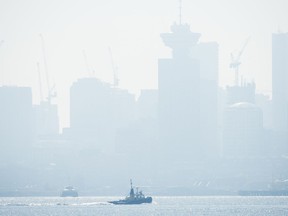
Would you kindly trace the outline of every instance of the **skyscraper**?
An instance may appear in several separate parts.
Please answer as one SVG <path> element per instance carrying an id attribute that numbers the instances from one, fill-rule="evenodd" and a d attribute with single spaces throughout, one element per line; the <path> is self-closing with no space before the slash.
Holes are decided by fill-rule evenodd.
<path id="1" fill-rule="evenodd" d="M 159 132 L 160 144 L 162 152 L 167 155 L 172 156 L 178 160 L 187 161 L 208 155 L 211 151 L 215 152 L 212 146 L 216 146 L 217 140 L 217 91 L 218 69 L 218 45 L 215 43 L 208 44 L 198 43 L 201 34 L 192 32 L 189 25 L 178 23 L 171 26 L 171 33 L 165 33 L 161 34 L 164 44 L 172 49 L 172 59 L 159 59 L 158 64 L 159 109 Z M 213 139 L 204 139 L 208 137 Z"/>
<path id="2" fill-rule="evenodd" d="M 1 158 L 4 158 L 13 160 L 25 157 L 25 153 L 29 152 L 35 140 L 35 120 L 33 115 L 32 100 L 32 92 L 31 88 L 27 87 L 4 86 L 0 88 L 0 99 L 1 103 L 0 110 L 0 138 Z"/>
<path id="3" fill-rule="evenodd" d="M 58 109 L 57 105 L 51 103 L 47 101 L 41 101 L 39 105 L 34 105 L 34 111 L 36 115 L 36 126 L 37 124 L 36 131 L 38 136 L 50 137 L 57 136 L 59 133 L 59 126 Z"/>
<path id="4" fill-rule="evenodd" d="M 277 33 L 272 35 L 272 96 L 274 123 L 274 130 L 281 132 L 288 132 L 288 33 Z"/>
<path id="5" fill-rule="evenodd" d="M 264 136 L 263 123 L 263 116 L 262 111 L 259 107 L 254 104 L 246 102 L 240 102 L 229 106 L 225 109 L 223 127 L 223 144 L 224 156 L 228 158 L 244 158 L 261 156 L 265 156 L 267 146 L 264 145 L 263 134 Z"/>
<path id="6" fill-rule="evenodd" d="M 274 137 L 273 142 L 277 151 L 280 155 L 288 153 L 288 145 L 287 147 L 288 139 L 288 33 L 276 33 L 272 35 L 272 101 L 273 119 L 273 123 Z"/>
<path id="7" fill-rule="evenodd" d="M 199 117 L 200 109 L 199 103 L 200 79 L 200 74 L 199 61 L 190 57 L 189 53 L 192 47 L 196 45 L 201 34 L 191 32 L 189 25 L 175 24 L 171 26 L 172 33 L 168 33 L 160 34 L 166 46 L 170 47 L 172 50 L 172 59 L 159 59 L 158 66 L 159 107 L 160 138 L 161 148 L 169 154 L 171 153 L 179 159 L 181 158 L 185 160 L 192 154 L 192 151 L 198 152 L 199 144 L 199 138 L 200 130 L 199 125 L 200 121 Z"/>
<path id="8" fill-rule="evenodd" d="M 70 128 L 72 138 L 84 146 L 102 148 L 109 148 L 114 145 L 114 141 L 115 131 L 126 126 L 134 119 L 134 110 L 135 102 L 134 95 L 130 94 L 128 91 L 119 89 L 113 88 L 107 83 L 105 83 L 95 78 L 82 78 L 73 83 L 70 90 Z"/>

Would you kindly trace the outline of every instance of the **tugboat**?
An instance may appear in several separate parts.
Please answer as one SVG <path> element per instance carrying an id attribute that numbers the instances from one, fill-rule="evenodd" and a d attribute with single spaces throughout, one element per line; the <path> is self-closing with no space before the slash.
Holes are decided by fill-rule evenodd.
<path id="1" fill-rule="evenodd" d="M 117 205 L 122 205 L 137 204 L 148 203 L 152 203 L 152 197 L 145 197 L 145 195 L 141 192 L 143 191 L 138 192 L 138 188 L 136 188 L 136 193 L 134 193 L 134 189 L 132 184 L 132 180 L 130 178 L 130 186 L 131 184 L 130 192 L 129 197 L 128 195 L 125 199 L 114 201 L 107 201 L 110 203 Z"/>
<path id="2" fill-rule="evenodd" d="M 74 186 L 69 186 L 65 187 L 61 194 L 61 197 L 78 197 L 78 193 L 76 189 L 74 188 L 72 187 Z"/>

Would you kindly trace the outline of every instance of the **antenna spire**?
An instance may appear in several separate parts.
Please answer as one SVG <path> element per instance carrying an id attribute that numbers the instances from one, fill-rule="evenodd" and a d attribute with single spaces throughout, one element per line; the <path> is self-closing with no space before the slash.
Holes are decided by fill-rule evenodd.
<path id="1" fill-rule="evenodd" d="M 90 76 L 90 67 L 89 66 L 87 57 L 86 52 L 85 50 L 82 50 L 82 52 L 84 59 L 87 72 L 87 75 Z"/>
<path id="2" fill-rule="evenodd" d="M 113 72 L 113 83 L 114 87 L 117 87 L 119 83 L 118 75 L 117 71 L 117 67 L 115 65 L 113 60 L 112 51 L 110 47 L 108 47 L 110 56 L 111 63 Z"/>
<path id="3" fill-rule="evenodd" d="M 181 26 L 182 22 L 182 0 L 179 0 L 179 23 Z"/>

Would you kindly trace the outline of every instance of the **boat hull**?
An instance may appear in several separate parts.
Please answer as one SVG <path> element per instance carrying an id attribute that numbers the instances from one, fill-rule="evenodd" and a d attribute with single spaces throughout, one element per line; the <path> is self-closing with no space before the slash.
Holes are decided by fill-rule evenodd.
<path id="1" fill-rule="evenodd" d="M 76 191 L 64 191 L 61 193 L 61 197 L 78 197 L 78 192 Z"/>
<path id="2" fill-rule="evenodd" d="M 152 203 L 152 197 L 148 197 L 140 199 L 122 200 L 114 201 L 109 201 L 109 203 L 117 205 L 130 205 L 139 204 L 148 203 Z"/>

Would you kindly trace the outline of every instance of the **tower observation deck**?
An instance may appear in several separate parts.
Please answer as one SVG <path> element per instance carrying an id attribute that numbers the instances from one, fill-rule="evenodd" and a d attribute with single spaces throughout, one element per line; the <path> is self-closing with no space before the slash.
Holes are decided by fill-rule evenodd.
<path id="1" fill-rule="evenodd" d="M 190 30 L 190 25 L 186 24 L 181 24 L 174 23 L 171 27 L 171 32 L 169 33 L 162 33 L 161 35 L 162 41 L 163 39 L 164 44 L 172 49 L 172 52 L 173 58 L 185 58 L 189 57 L 190 50 L 197 44 L 199 39 L 201 35 L 200 33 L 195 33 Z"/>

